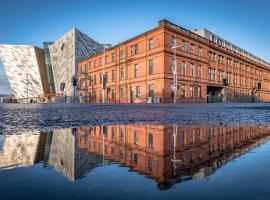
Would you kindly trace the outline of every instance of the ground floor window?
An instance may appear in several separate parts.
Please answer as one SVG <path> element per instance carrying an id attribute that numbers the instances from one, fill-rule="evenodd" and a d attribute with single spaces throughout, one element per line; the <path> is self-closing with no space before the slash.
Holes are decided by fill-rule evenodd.
<path id="1" fill-rule="evenodd" d="M 181 85 L 181 97 L 184 98 L 185 98 L 185 92 L 186 94 L 185 89 L 185 85 Z"/>
<path id="2" fill-rule="evenodd" d="M 198 98 L 201 98 L 201 86 L 198 86 L 197 90 L 198 94 Z"/>
<path id="3" fill-rule="evenodd" d="M 125 98 L 125 89 L 126 88 L 122 87 L 120 89 L 120 94 L 121 98 Z"/>
<path id="4" fill-rule="evenodd" d="M 136 86 L 136 98 L 140 98 L 141 97 L 140 90 L 140 86 Z"/>
<path id="5" fill-rule="evenodd" d="M 150 84 L 149 87 L 149 97 L 154 97 L 154 84 Z"/>
<path id="6" fill-rule="evenodd" d="M 193 98 L 194 96 L 194 87 L 192 86 L 190 86 L 190 98 Z"/>

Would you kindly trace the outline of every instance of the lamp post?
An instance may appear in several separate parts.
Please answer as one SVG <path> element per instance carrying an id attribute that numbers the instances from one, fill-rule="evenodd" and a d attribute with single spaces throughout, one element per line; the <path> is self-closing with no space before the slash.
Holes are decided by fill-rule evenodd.
<path id="1" fill-rule="evenodd" d="M 174 100 L 174 104 L 178 103 L 177 102 L 177 89 L 178 83 L 177 68 L 177 59 L 176 52 L 176 48 L 180 47 L 182 45 L 178 45 L 177 47 L 176 42 L 175 45 L 171 48 L 174 49 L 174 65 L 173 63 L 174 67 L 172 68 L 173 78 L 173 84 Z"/>

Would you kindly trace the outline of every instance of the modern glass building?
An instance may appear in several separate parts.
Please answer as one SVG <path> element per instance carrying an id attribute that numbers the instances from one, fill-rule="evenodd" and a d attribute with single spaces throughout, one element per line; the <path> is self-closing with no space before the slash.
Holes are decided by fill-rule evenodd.
<path id="1" fill-rule="evenodd" d="M 44 50 L 45 64 L 46 64 L 48 80 L 49 93 L 51 94 L 55 94 L 55 86 L 54 82 L 52 66 L 51 61 L 50 53 L 49 49 L 49 45 L 51 45 L 54 43 L 52 42 L 44 42 L 43 44 Z"/>

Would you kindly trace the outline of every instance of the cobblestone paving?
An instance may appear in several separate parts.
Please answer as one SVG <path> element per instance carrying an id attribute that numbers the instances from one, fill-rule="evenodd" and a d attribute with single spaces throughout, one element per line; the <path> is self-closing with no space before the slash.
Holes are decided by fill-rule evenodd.
<path id="1" fill-rule="evenodd" d="M 176 105 L 170 104 L 158 104 L 136 105 L 104 105 L 74 104 L 0 104 L 0 134 L 8 134 L 34 130 L 39 130 L 43 131 L 52 130 L 58 128 L 63 128 L 76 127 L 85 125 L 114 124 L 145 123 L 189 125 L 204 124 L 253 124 L 257 125 L 264 124 L 270 124 L 270 104 L 180 104 Z"/>

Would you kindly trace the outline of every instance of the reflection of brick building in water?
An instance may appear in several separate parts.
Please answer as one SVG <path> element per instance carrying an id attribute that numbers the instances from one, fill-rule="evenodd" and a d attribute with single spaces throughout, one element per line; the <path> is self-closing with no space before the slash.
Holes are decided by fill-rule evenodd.
<path id="1" fill-rule="evenodd" d="M 248 151 L 253 147 L 260 143 L 264 142 L 265 138 L 269 136 L 269 129 L 249 126 L 241 126 L 219 127 L 215 126 L 211 127 L 203 126 L 187 126 L 173 127 L 158 125 L 116 125 L 111 126 L 80 128 L 78 131 L 78 145 L 80 149 L 85 149 L 89 152 L 102 156 L 106 159 L 128 167 L 132 170 L 148 176 L 148 177 L 157 180 L 159 189 L 164 189 L 169 187 L 175 183 L 183 181 L 183 177 L 190 179 L 200 179 L 210 174 L 228 161 Z"/>

